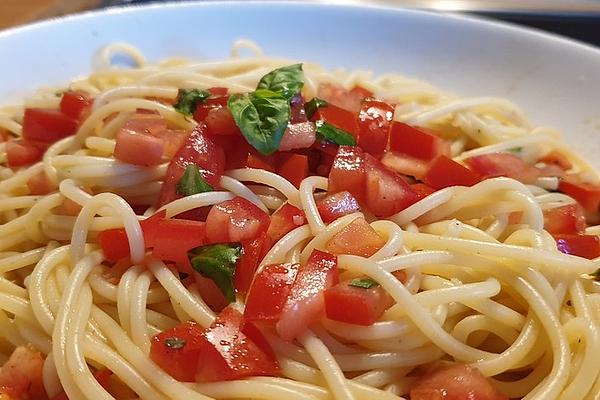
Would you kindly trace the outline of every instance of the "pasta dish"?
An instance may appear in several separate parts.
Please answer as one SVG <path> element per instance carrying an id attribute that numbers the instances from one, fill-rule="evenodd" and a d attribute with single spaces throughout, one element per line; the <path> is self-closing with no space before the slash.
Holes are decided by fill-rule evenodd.
<path id="1" fill-rule="evenodd" d="M 136 48 L 118 43 L 99 50 L 92 73 L 63 87 L 42 88 L 19 105 L 0 109 L 0 399 L 411 399 L 600 399 L 600 365 L 600 178 L 591 166 L 564 143 L 556 130 L 532 126 L 517 106 L 496 97 L 459 98 L 425 83 L 395 74 L 376 76 L 367 71 L 327 70 L 316 64 L 266 56 L 254 43 L 243 40 L 234 44 L 231 59 L 198 62 L 174 58 L 151 66 Z M 129 58 L 134 67 L 112 65 L 116 56 Z"/>

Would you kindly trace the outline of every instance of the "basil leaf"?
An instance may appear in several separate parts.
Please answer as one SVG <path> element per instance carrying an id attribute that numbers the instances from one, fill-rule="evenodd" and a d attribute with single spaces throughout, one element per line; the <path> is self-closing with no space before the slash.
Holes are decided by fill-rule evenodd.
<path id="1" fill-rule="evenodd" d="M 311 119 L 316 111 L 320 108 L 322 107 L 326 107 L 329 105 L 328 102 L 322 99 L 315 97 L 308 102 L 304 104 L 305 111 L 308 119 Z"/>
<path id="2" fill-rule="evenodd" d="M 232 114 L 237 125 L 248 142 L 257 150 L 264 155 L 268 155 L 274 153 L 278 148 L 288 123 L 290 112 L 290 108 L 287 99 L 280 94 L 266 89 L 259 89 L 254 92 L 246 94 L 239 94 L 230 96 L 228 103 L 228 107 Z"/>
<path id="3" fill-rule="evenodd" d="M 186 340 L 178 337 L 172 337 L 165 339 L 164 343 L 166 347 L 171 348 L 169 349 L 177 350 L 181 349 L 187 345 Z"/>
<path id="4" fill-rule="evenodd" d="M 371 278 L 354 278 L 349 284 L 349 286 L 365 289 L 369 289 L 376 286 L 379 286 L 379 283 Z"/>
<path id="5" fill-rule="evenodd" d="M 355 138 L 349 133 L 330 124 L 322 120 L 320 120 L 315 122 L 316 130 L 316 134 L 317 138 L 328 141 L 335 144 L 340 145 L 344 145 L 355 146 L 356 142 Z"/>
<path id="6" fill-rule="evenodd" d="M 188 164 L 182 176 L 178 182 L 176 186 L 176 192 L 183 196 L 189 196 L 195 194 L 207 192 L 214 190 L 212 186 L 204 180 L 201 174 L 198 166 L 194 164 Z"/>
<path id="7" fill-rule="evenodd" d="M 279 68 L 272 71 L 261 78 L 257 86 L 257 90 L 264 89 L 279 93 L 286 99 L 289 100 L 296 94 L 302 90 L 304 83 L 304 76 L 301 63 Z"/>
<path id="8" fill-rule="evenodd" d="M 213 244 L 197 247 L 188 251 L 188 257 L 194 269 L 205 277 L 214 281 L 229 302 L 235 302 L 234 281 L 234 276 L 237 262 L 242 255 L 242 247 L 240 243 L 223 243 L 219 244 Z"/>
<path id="9" fill-rule="evenodd" d="M 210 92 L 206 90 L 192 89 L 179 89 L 177 101 L 174 105 L 174 109 L 184 115 L 188 116 L 192 116 L 195 110 L 197 105 L 203 102 L 211 96 Z"/>

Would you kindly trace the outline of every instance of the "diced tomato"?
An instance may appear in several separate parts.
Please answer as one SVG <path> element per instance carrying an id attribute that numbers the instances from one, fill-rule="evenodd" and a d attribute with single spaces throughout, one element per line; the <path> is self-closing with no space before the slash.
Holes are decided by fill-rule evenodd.
<path id="1" fill-rule="evenodd" d="M 360 201 L 364 198 L 365 184 L 365 170 L 364 153 L 359 147 L 349 146 L 340 146 L 334 160 L 329 176 L 329 184 L 328 191 L 332 193 L 347 191 Z"/>
<path id="2" fill-rule="evenodd" d="M 480 180 L 478 175 L 469 169 L 444 155 L 440 155 L 432 161 L 427 172 L 424 177 L 424 182 L 437 189 L 453 186 L 471 186 L 479 182 Z"/>
<path id="3" fill-rule="evenodd" d="M 497 391 L 485 377 L 476 369 L 467 365 L 454 363 L 444 364 L 440 363 L 415 381 L 410 390 L 410 400 L 431 400 L 435 399 L 454 400 L 508 400 L 508 398 Z"/>
<path id="4" fill-rule="evenodd" d="M 338 283 L 337 256 L 318 250 L 313 250 L 306 264 L 300 266 L 296 279 L 290 291 L 279 320 L 276 325 L 277 333 L 285 340 L 292 340 L 305 330 L 320 317 L 324 310 L 324 299 L 323 292 L 327 289 Z"/>
<path id="5" fill-rule="evenodd" d="M 30 165 L 42 159 L 44 153 L 43 149 L 24 140 L 11 140 L 5 143 L 6 153 L 8 166 L 12 168 L 21 166 Z"/>
<path id="6" fill-rule="evenodd" d="M 167 129 L 167 120 L 159 114 L 155 113 L 143 113 L 139 110 L 134 114 L 122 125 L 121 130 L 126 130 L 144 134 L 148 134 L 154 136 L 158 136 Z"/>
<path id="7" fill-rule="evenodd" d="M 290 290 L 296 278 L 298 272 L 299 264 L 291 264 L 271 264 L 262 266 L 257 272 L 253 280 L 246 298 L 246 303 L 244 313 L 244 321 L 276 322 L 280 317 L 287 300 Z"/>
<path id="8" fill-rule="evenodd" d="M 553 234 L 566 234 L 583 233 L 586 227 L 585 217 L 580 204 L 574 203 L 544 210 L 544 229 Z"/>
<path id="9" fill-rule="evenodd" d="M 355 113 L 339 107 L 333 104 L 327 104 L 329 105 L 317 109 L 311 119 L 313 121 L 317 121 L 321 120 L 347 132 L 352 135 L 355 139 L 359 137 L 360 130 L 357 117 Z"/>
<path id="10" fill-rule="evenodd" d="M 249 289 L 260 261 L 264 258 L 269 249 L 269 239 L 266 233 L 263 233 L 256 238 L 249 240 L 245 240 L 241 242 L 243 254 L 239 261 L 237 263 L 234 278 L 234 285 L 237 292 L 242 293 L 246 293 Z"/>
<path id="11" fill-rule="evenodd" d="M 219 312 L 229 305 L 229 301 L 215 282 L 211 279 L 203 276 L 199 273 L 194 271 L 193 276 L 195 285 L 203 301 L 215 312 Z"/>
<path id="12" fill-rule="evenodd" d="M 98 241 L 107 260 L 111 262 L 115 262 L 130 255 L 129 243 L 127 237 L 126 232 L 124 228 L 116 228 L 102 231 L 98 235 Z M 144 235 L 145 246 L 148 247 L 154 247 L 155 237 L 159 221 L 165 218 L 166 212 L 162 211 L 140 222 L 141 227 Z"/>
<path id="13" fill-rule="evenodd" d="M 157 365 L 174 378 L 180 381 L 187 382 L 195 382 L 195 367 L 198 363 L 201 353 L 201 344 L 203 340 L 204 329 L 194 321 L 188 321 L 160 333 L 152 338 L 150 353 L 150 357 Z"/>
<path id="14" fill-rule="evenodd" d="M 240 135 L 241 132 L 238 126 L 237 126 L 229 109 L 225 107 L 221 107 L 219 108 L 214 108 L 209 111 L 204 121 L 206 124 L 208 132 L 214 135 Z"/>
<path id="15" fill-rule="evenodd" d="M 286 202 L 271 215 L 271 220 L 267 232 L 268 236 L 272 242 L 276 242 L 289 232 L 298 227 L 306 224 L 306 218 L 304 212 L 296 207 Z"/>
<path id="16" fill-rule="evenodd" d="M 90 95 L 82 91 L 68 91 L 63 93 L 60 104 L 60 108 L 61 112 L 73 118 L 81 121 L 89 114 L 92 103 L 92 99 Z"/>
<path id="17" fill-rule="evenodd" d="M 356 96 L 361 99 L 362 103 L 363 101 L 364 103 L 365 99 L 373 97 L 373 92 L 361 86 L 354 86 L 350 91 L 349 93 Z"/>
<path id="18" fill-rule="evenodd" d="M 552 150 L 541 158 L 538 161 L 548 164 L 557 166 L 563 170 L 566 171 L 572 168 L 572 164 L 568 158 L 563 154 L 556 150 Z"/>
<path id="19" fill-rule="evenodd" d="M 0 369 L 0 396 L 7 395 L 10 399 L 21 400 L 43 400 L 47 398 L 43 384 L 43 367 L 44 359 L 41 353 L 26 346 L 18 346 L 12 353 L 9 359 Z"/>
<path id="20" fill-rule="evenodd" d="M 186 139 L 184 143 L 175 154 L 168 167 L 165 179 L 159 197 L 158 205 L 161 206 L 181 197 L 176 191 L 176 186 L 188 165 L 194 164 L 199 167 L 202 177 L 214 188 L 218 187 L 225 165 L 225 155 L 222 148 L 217 145 L 207 137 L 204 131 L 205 129 L 203 124 L 199 124 Z"/>
<path id="21" fill-rule="evenodd" d="M 45 195 L 54 191 L 57 189 L 57 186 L 52 182 L 44 171 L 42 171 L 37 174 L 33 176 L 27 181 L 27 185 L 32 195 Z"/>
<path id="22" fill-rule="evenodd" d="M 225 108 L 227 107 L 228 98 L 227 94 L 223 96 L 218 96 L 212 97 L 201 103 L 197 105 L 193 115 L 194 119 L 198 122 L 203 122 L 206 118 L 209 112 L 214 109 Z"/>
<path id="23" fill-rule="evenodd" d="M 427 171 L 429 166 L 429 161 L 399 153 L 389 151 L 384 153 L 383 157 L 381 159 L 382 164 L 383 164 L 390 169 L 398 173 L 414 177 L 422 180 Z"/>
<path id="24" fill-rule="evenodd" d="M 386 242 L 366 221 L 364 218 L 357 218 L 333 236 L 326 244 L 326 250 L 334 254 L 345 254 L 356 255 L 364 257 L 369 257 L 378 251 Z"/>
<path id="25" fill-rule="evenodd" d="M 420 200 L 436 192 L 436 190 L 426 184 L 422 183 L 415 183 L 417 184 L 412 184 L 410 185 L 412 189 L 417 195 L 419 199 Z"/>
<path id="26" fill-rule="evenodd" d="M 595 235 L 569 234 L 555 234 L 554 237 L 557 243 L 557 247 L 561 252 L 589 259 L 600 257 L 600 238 Z"/>
<path id="27" fill-rule="evenodd" d="M 270 156 L 265 156 L 253 153 L 249 153 L 247 157 L 247 161 L 246 162 L 245 167 L 259 169 L 263 169 L 271 172 L 275 172 L 274 161 L 274 157 Z"/>
<path id="28" fill-rule="evenodd" d="M 539 176 L 539 171 L 534 167 L 529 165 L 517 156 L 511 153 L 492 153 L 471 157 L 465 160 L 468 167 L 480 175 L 484 179 L 503 176 L 518 180 L 523 183 L 533 183 Z"/>
<path id="29" fill-rule="evenodd" d="M 151 166 L 161 164 L 164 144 L 162 139 L 151 135 L 122 129 L 116 134 L 116 143 L 114 151 L 114 157 L 119 160 L 131 164 L 143 166 Z"/>
<path id="30" fill-rule="evenodd" d="M 317 201 L 317 208 L 321 217 L 325 223 L 329 223 L 341 217 L 355 212 L 360 209 L 358 202 L 348 191 L 341 192 L 329 195 Z"/>
<path id="31" fill-rule="evenodd" d="M 224 87 L 212 87 L 207 90 L 211 93 L 212 96 L 226 96 L 228 93 L 228 88 Z"/>
<path id="32" fill-rule="evenodd" d="M 250 240 L 256 238 L 262 233 L 267 231 L 270 221 L 269 215 L 252 203 L 241 197 L 236 197 L 211 207 L 206 220 L 207 236 L 210 243 L 227 242 L 234 242 L 244 240 Z"/>
<path id="33" fill-rule="evenodd" d="M 153 236 L 152 243 L 154 248 L 152 254 L 156 258 L 166 261 L 171 261 L 175 262 L 182 272 L 190 273 L 192 268 L 188 258 L 187 253 L 190 249 L 200 246 L 206 243 L 206 225 L 204 222 L 181 219 L 164 219 L 159 221 L 155 232 Z"/>
<path id="34" fill-rule="evenodd" d="M 349 91 L 338 85 L 326 83 L 318 85 L 317 97 L 318 97 L 332 104 L 354 113 L 358 113 L 361 107 L 361 104 L 365 97 L 371 97 L 370 92 L 363 88 L 355 87 L 353 90 Z"/>
<path id="35" fill-rule="evenodd" d="M 26 108 L 24 113 L 23 122 L 23 130 L 22 135 L 23 139 L 29 141 L 46 143 L 50 144 L 71 135 L 75 134 L 78 127 L 79 123 L 76 119 L 67 115 L 56 109 L 34 108 Z"/>
<path id="36" fill-rule="evenodd" d="M 340 283 L 325 291 L 324 295 L 326 315 L 331 319 L 348 323 L 367 326 L 371 325 L 379 319 L 383 314 L 385 310 L 393 304 L 393 300 L 389 294 L 379 285 L 369 288 L 365 288 L 355 287 L 350 285 L 351 281 L 346 281 Z"/>
<path id="37" fill-rule="evenodd" d="M 301 93 L 294 95 L 290 100 L 290 114 L 289 123 L 290 125 L 302 123 L 308 121 L 305 109 L 305 102 L 303 97 Z"/>
<path id="38" fill-rule="evenodd" d="M 379 161 L 368 153 L 364 155 L 365 164 L 366 182 L 365 192 L 366 198 L 366 204 L 369 209 L 375 216 L 382 217 L 388 217 L 402 210 L 418 201 L 418 197 L 407 182 L 399 175 L 386 167 Z"/>
<path id="39" fill-rule="evenodd" d="M 190 132 L 184 130 L 167 129 L 157 132 L 154 136 L 163 140 L 163 158 L 172 159 L 173 157 L 186 140 Z"/>
<path id="40" fill-rule="evenodd" d="M 394 121 L 392 124 L 390 134 L 390 149 L 397 152 L 421 159 L 427 160 L 431 160 L 440 155 L 450 155 L 450 149 L 449 144 L 442 138 L 433 134 L 422 128 L 416 127 L 400 122 Z"/>
<path id="41" fill-rule="evenodd" d="M 558 190 L 572 197 L 587 211 L 591 213 L 597 213 L 600 209 L 600 186 L 581 182 L 576 178 L 572 177 L 568 177 L 561 180 L 559 184 Z"/>
<path id="42" fill-rule="evenodd" d="M 309 171 L 308 156 L 294 153 L 288 154 L 277 154 L 282 156 L 277 169 L 277 173 L 298 188 L 303 179 L 307 178 Z"/>
<path id="43" fill-rule="evenodd" d="M 377 157 L 381 155 L 387 148 L 390 130 L 392 123 L 394 112 L 394 108 L 391 104 L 378 100 L 368 99 L 363 102 L 358 116 L 360 131 L 358 141 L 358 145 L 365 151 Z"/>
<path id="44" fill-rule="evenodd" d="M 207 382 L 239 379 L 251 376 L 277 376 L 279 372 L 279 366 L 276 360 L 272 358 L 241 330 L 243 320 L 241 314 L 231 307 L 227 307 L 219 315 L 215 321 L 204 333 L 199 344 L 201 356 L 197 365 L 195 378 L 197 382 Z M 263 339 L 262 344 L 267 342 Z"/>
<path id="45" fill-rule="evenodd" d="M 308 148 L 312 146 L 316 139 L 315 125 L 311 122 L 306 122 L 288 124 L 280 143 L 279 148 L 280 151 L 286 151 L 298 149 Z"/>

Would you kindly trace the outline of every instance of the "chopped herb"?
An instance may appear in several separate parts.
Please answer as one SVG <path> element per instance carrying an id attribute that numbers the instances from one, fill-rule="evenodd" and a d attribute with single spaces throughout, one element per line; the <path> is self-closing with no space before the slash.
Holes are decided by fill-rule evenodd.
<path id="1" fill-rule="evenodd" d="M 194 269 L 205 277 L 214 281 L 229 302 L 235 302 L 234 281 L 234 276 L 237 262 L 242 255 L 242 247 L 240 243 L 223 243 L 219 244 L 213 244 L 197 247 L 188 251 L 188 257 Z"/>
<path id="2" fill-rule="evenodd" d="M 228 103 L 228 107 L 232 114 L 237 125 L 248 142 L 251 145 L 262 154 L 267 155 L 274 153 L 278 148 L 288 123 L 290 112 L 290 108 L 288 100 L 282 94 L 266 89 L 259 89 L 254 92 L 247 94 L 239 94 L 230 96 Z"/>
<path id="3" fill-rule="evenodd" d="M 197 165 L 193 164 L 188 164 L 182 176 L 176 186 L 177 193 L 183 196 L 189 196 L 195 194 L 213 191 L 213 187 L 208 183 L 203 178 Z"/>
<path id="4" fill-rule="evenodd" d="M 192 89 L 179 89 L 177 101 L 174 105 L 174 109 L 184 115 L 188 116 L 192 116 L 195 110 L 197 105 L 202 103 L 211 96 L 210 92 L 206 90 Z"/>
<path id="5" fill-rule="evenodd" d="M 594 280 L 599 281 L 600 281 L 600 268 L 598 269 L 594 272 L 595 273 L 590 274 L 593 278 Z"/>
<path id="6" fill-rule="evenodd" d="M 328 102 L 322 99 L 316 97 L 304 104 L 304 106 L 308 120 L 312 118 L 314 114 L 319 108 L 328 106 Z"/>
<path id="7" fill-rule="evenodd" d="M 302 68 L 302 64 L 295 64 L 276 69 L 270 72 L 261 78 L 257 86 L 257 90 L 262 89 L 266 89 L 281 94 L 286 100 L 290 100 L 293 96 L 302 90 L 304 83 L 304 76 Z"/>
<path id="8" fill-rule="evenodd" d="M 349 286 L 366 289 L 369 289 L 375 286 L 379 286 L 379 283 L 371 278 L 355 278 L 350 282 Z"/>
<path id="9" fill-rule="evenodd" d="M 166 347 L 176 350 L 180 349 L 186 346 L 186 341 L 187 340 L 176 337 L 171 337 L 166 339 L 164 343 Z"/>
<path id="10" fill-rule="evenodd" d="M 322 120 L 320 120 L 315 123 L 316 127 L 316 132 L 317 138 L 339 145 L 346 145 L 355 146 L 356 142 L 355 138 L 349 133 L 341 129 L 337 128 L 330 124 Z"/>

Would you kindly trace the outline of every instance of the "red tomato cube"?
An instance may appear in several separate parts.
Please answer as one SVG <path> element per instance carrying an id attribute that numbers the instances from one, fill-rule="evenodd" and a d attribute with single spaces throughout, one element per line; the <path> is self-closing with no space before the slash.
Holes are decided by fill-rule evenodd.
<path id="1" fill-rule="evenodd" d="M 339 148 L 329 174 L 329 183 L 328 192 L 333 193 L 347 191 L 360 201 L 364 198 L 365 184 L 365 170 L 364 153 L 359 147 L 349 146 L 339 146 Z"/>
<path id="2" fill-rule="evenodd" d="M 349 281 L 340 283 L 325 291 L 324 295 L 326 315 L 330 319 L 348 323 L 367 326 L 371 325 L 379 319 L 383 314 L 385 310 L 393 304 L 393 300 L 389 294 L 379 285 L 369 288 L 363 288 L 351 286 Z"/>
<path id="3" fill-rule="evenodd" d="M 444 155 L 440 155 L 432 161 L 424 178 L 424 182 L 434 188 L 439 189 L 454 186 L 472 186 L 480 181 L 479 176 L 474 172 Z"/>
<path id="4" fill-rule="evenodd" d="M 449 155 L 450 151 L 449 145 L 444 139 L 429 132 L 423 128 L 414 127 L 401 122 L 393 121 L 390 134 L 390 148 L 391 150 L 424 160 L 431 160 L 440 155 Z"/>
<path id="5" fill-rule="evenodd" d="M 267 231 L 268 236 L 272 242 L 276 242 L 288 233 L 294 229 L 307 223 L 304 212 L 296 207 L 286 202 L 271 215 L 271 221 Z"/>
<path id="6" fill-rule="evenodd" d="M 393 105 L 379 100 L 368 99 L 363 102 L 358 118 L 359 122 L 360 132 L 358 139 L 358 145 L 366 152 L 374 156 L 378 157 L 387 149 L 390 129 L 392 124 L 394 109 Z"/>
<path id="7" fill-rule="evenodd" d="M 39 142 L 50 144 L 71 135 L 75 134 L 79 125 L 78 120 L 67 115 L 57 109 L 33 108 L 26 108 L 24 113 L 23 122 L 23 131 L 22 136 L 26 141 Z"/>
<path id="8" fill-rule="evenodd" d="M 369 257 L 378 251 L 386 242 L 366 221 L 364 218 L 357 218 L 333 236 L 326 244 L 326 250 L 334 254 L 345 254 L 356 255 L 364 257 Z"/>
<path id="9" fill-rule="evenodd" d="M 325 223 L 330 223 L 341 217 L 358 211 L 360 207 L 357 200 L 347 191 L 341 192 L 329 195 L 317 201 L 317 208 L 321 217 Z"/>
<path id="10" fill-rule="evenodd" d="M 122 129 L 117 134 L 116 139 L 116 143 L 114 151 L 114 157 L 119 160 L 131 164 L 143 166 L 151 166 L 161 164 L 164 144 L 162 139 L 151 135 Z"/>

